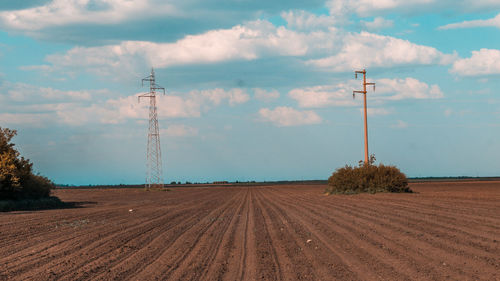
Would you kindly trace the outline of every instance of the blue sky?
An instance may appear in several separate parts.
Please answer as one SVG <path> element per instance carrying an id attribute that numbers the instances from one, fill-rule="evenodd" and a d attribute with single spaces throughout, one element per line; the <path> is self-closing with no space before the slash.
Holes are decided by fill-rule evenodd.
<path id="1" fill-rule="evenodd" d="M 441 0 L 226 1 L 92 0 L 34 0 L 1 2 L 0 7 L 0 126 L 19 130 L 15 142 L 22 154 L 33 161 L 35 170 L 61 184 L 111 184 L 144 182 L 147 123 L 147 103 L 137 103 L 137 95 L 147 91 L 139 82 L 154 66 L 158 83 L 166 88 L 168 94 L 158 99 L 165 182 L 176 181 L 204 182 L 218 180 L 282 180 L 325 179 L 337 168 L 363 159 L 363 123 L 361 95 L 353 101 L 351 91 L 361 89 L 361 80 L 354 80 L 353 70 L 367 68 L 369 81 L 377 83 L 376 92 L 368 92 L 370 153 L 374 153 L 380 163 L 396 165 L 409 176 L 498 176 L 500 169 L 500 98 L 497 92 L 500 69 L 500 0 L 461 1 Z"/>

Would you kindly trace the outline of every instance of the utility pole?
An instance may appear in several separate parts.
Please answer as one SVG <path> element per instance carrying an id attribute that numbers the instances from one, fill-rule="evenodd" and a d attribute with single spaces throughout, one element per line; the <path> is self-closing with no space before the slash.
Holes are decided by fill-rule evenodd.
<path id="1" fill-rule="evenodd" d="M 156 101 L 156 90 L 162 91 L 165 95 L 165 89 L 155 83 L 155 75 L 153 67 L 151 70 L 151 74 L 141 81 L 142 86 L 144 86 L 144 81 L 149 82 L 150 89 L 149 93 L 142 94 L 138 96 L 139 103 L 141 98 L 149 98 L 150 103 L 149 106 L 149 124 L 147 150 L 147 173 L 145 185 L 146 189 L 155 188 L 163 188 L 164 186 L 162 175 L 162 163 L 161 154 L 160 139 Z"/>
<path id="2" fill-rule="evenodd" d="M 364 69 L 361 71 L 355 71 L 355 76 L 356 80 L 358 74 L 363 74 L 363 91 L 353 91 L 353 99 L 355 98 L 355 94 L 358 93 L 364 94 L 364 127 L 365 147 L 365 164 L 369 164 L 368 140 L 367 117 L 367 96 L 366 98 L 367 91 L 366 86 L 369 85 L 373 85 L 373 89 L 375 92 L 375 83 L 367 83 L 366 80 L 366 70 Z"/>

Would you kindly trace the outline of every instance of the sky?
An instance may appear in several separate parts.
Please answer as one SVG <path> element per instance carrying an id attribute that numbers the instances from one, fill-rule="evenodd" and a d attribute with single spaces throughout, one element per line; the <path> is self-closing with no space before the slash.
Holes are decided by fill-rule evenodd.
<path id="1" fill-rule="evenodd" d="M 377 163 L 396 165 L 409 177 L 444 176 L 500 176 L 500 97 L 497 91 L 500 74 L 500 0 L 329 0 L 325 1 L 201 0 L 171 1 L 145 0 L 26 0 L 0 2 L 0 126 L 18 130 L 15 144 L 22 155 L 34 162 L 34 170 L 60 184 L 132 184 L 145 182 L 148 102 L 137 102 L 137 96 L 150 90 L 140 84 L 154 66 L 158 84 L 166 88 L 166 95 L 157 96 L 164 182 L 253 181 L 327 179 L 336 168 L 356 164 L 364 158 L 362 96 L 352 97 L 352 90 L 362 90 L 361 80 L 354 78 L 354 70 L 367 69 L 367 81 L 376 83 L 376 90 L 368 89 L 368 120 L 369 152 L 376 155 Z"/>

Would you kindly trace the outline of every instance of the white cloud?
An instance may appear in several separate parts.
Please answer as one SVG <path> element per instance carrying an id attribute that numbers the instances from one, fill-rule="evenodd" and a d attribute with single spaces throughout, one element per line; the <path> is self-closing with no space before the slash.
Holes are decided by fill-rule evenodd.
<path id="1" fill-rule="evenodd" d="M 289 97 L 297 101 L 299 106 L 305 108 L 317 108 L 333 106 L 353 106 L 358 103 L 352 99 L 352 89 L 356 86 L 353 84 L 339 84 L 337 85 L 326 85 L 293 89 L 288 93 Z"/>
<path id="2" fill-rule="evenodd" d="M 299 111 L 292 108 L 282 106 L 284 107 L 277 107 L 274 109 L 263 108 L 259 110 L 259 115 L 262 121 L 270 122 L 279 127 L 295 126 L 304 125 L 317 124 L 322 122 L 321 117 L 317 115 L 314 111 Z"/>
<path id="3" fill-rule="evenodd" d="M 53 102 L 54 100 L 75 101 L 87 101 L 91 99 L 92 95 L 97 94 L 102 94 L 108 92 L 104 90 L 98 90 L 88 91 L 84 90 L 80 91 L 66 91 L 50 88 L 52 87 L 40 87 L 27 84 L 23 83 L 10 83 L 6 82 L 0 86 L 0 90 L 5 91 L 9 99 L 19 102 L 41 102 L 39 103 Z"/>
<path id="4" fill-rule="evenodd" d="M 366 21 L 361 21 L 362 26 L 364 26 L 364 28 L 368 30 L 375 31 L 387 28 L 393 27 L 394 22 L 391 20 L 387 20 L 381 17 L 375 17 L 372 22 Z"/>
<path id="5" fill-rule="evenodd" d="M 336 19 L 332 16 L 328 15 L 318 15 L 308 12 L 301 10 L 282 12 L 281 15 L 282 18 L 287 21 L 287 27 L 291 29 L 306 30 L 322 28 L 328 28 L 332 26 L 337 23 Z"/>
<path id="6" fill-rule="evenodd" d="M 348 83 L 342 83 L 334 85 L 326 85 L 293 89 L 288 93 L 289 97 L 297 101 L 299 106 L 305 108 L 317 108 L 333 106 L 352 106 L 359 105 L 359 100 L 352 100 L 352 94 L 353 90 L 359 90 L 359 81 L 351 81 Z M 376 84 L 376 91 L 371 93 L 371 87 L 369 94 L 370 100 L 382 103 L 391 100 L 416 99 L 438 99 L 444 96 L 438 85 L 431 85 L 413 78 L 409 77 L 404 79 L 379 79 L 374 81 Z"/>
<path id="7" fill-rule="evenodd" d="M 42 128 L 46 126 L 50 122 L 48 122 L 51 118 L 50 114 L 44 113 L 0 113 L 0 123 L 3 126 L 8 125 L 15 126 L 24 125 L 30 127 Z"/>
<path id="8" fill-rule="evenodd" d="M 497 0 L 464 0 L 460 1 L 452 0 L 442 0 L 440 1 L 435 1 L 437 5 L 441 7 L 446 6 L 448 7 L 459 8 L 460 11 L 466 12 L 489 11 L 495 9 L 500 8 L 500 2 Z"/>
<path id="9" fill-rule="evenodd" d="M 443 54 L 435 48 L 412 43 L 406 40 L 366 32 L 356 33 L 348 33 L 334 28 L 299 31 L 289 29 L 283 26 L 275 26 L 266 20 L 258 20 L 226 29 L 213 30 L 197 35 L 190 35 L 172 43 L 161 43 L 142 41 L 124 41 L 119 44 L 94 47 L 75 47 L 64 53 L 48 55 L 45 59 L 53 70 L 69 73 L 83 69 L 95 74 L 117 77 L 124 75 L 128 76 L 140 69 L 151 66 L 162 68 L 180 65 L 201 64 L 213 64 L 238 60 L 254 60 L 263 58 L 288 56 L 297 57 L 307 65 L 326 71 L 350 71 L 355 68 L 370 67 L 389 67 L 407 65 L 451 64 L 456 55 Z M 36 69 L 36 66 L 24 66 L 25 69 Z M 43 66 L 43 71 L 48 68 Z"/>
<path id="10" fill-rule="evenodd" d="M 5 27 L 16 30 L 35 31 L 50 27 L 77 24 L 115 24 L 147 16 L 155 16 L 160 15 L 167 16 L 176 14 L 177 10 L 172 4 L 163 2 L 154 2 L 146 0 L 137 0 L 133 1 L 127 0 L 53 0 L 45 5 L 26 9 L 0 12 L 0 24 Z"/>
<path id="11" fill-rule="evenodd" d="M 78 126 L 90 123 L 117 124 L 130 120 L 148 119 L 148 100 L 137 100 L 140 93 L 131 96 L 115 98 L 106 98 L 109 92 L 105 90 L 79 91 L 64 91 L 56 89 L 39 87 L 20 83 L 15 84 L 5 83 L 0 86 L 0 107 L 4 113 L 0 122 L 11 124 L 24 124 L 31 123 L 36 124 L 59 123 L 74 126 Z M 222 104 L 233 106 L 247 102 L 251 98 L 244 90 L 237 88 L 226 90 L 217 88 L 204 90 L 194 90 L 188 93 L 176 93 L 165 95 L 157 95 L 158 118 L 162 119 L 169 118 L 187 118 L 200 117 L 202 113 Z M 99 98 L 90 99 L 94 94 L 99 94 Z"/>
<path id="12" fill-rule="evenodd" d="M 72 126 L 80 126 L 90 122 L 99 122 L 107 124 L 113 124 L 118 123 L 116 116 L 112 114 L 104 108 L 100 107 L 96 105 L 87 106 L 83 105 L 65 104 L 58 104 L 53 112 L 49 112 L 54 115 L 54 121 L 64 124 Z"/>
<path id="13" fill-rule="evenodd" d="M 392 12 L 411 14 L 431 12 L 456 11 L 462 12 L 481 11 L 486 11 L 490 9 L 500 8 L 500 2 L 496 0 L 464 0 L 460 1 L 452 0 L 329 0 L 326 4 L 330 11 L 330 14 L 339 17 L 345 17 L 352 14 L 356 14 L 362 17 L 369 17 L 374 15 L 385 14 Z"/>
<path id="14" fill-rule="evenodd" d="M 96 103 L 89 106 L 81 106 L 79 110 L 79 115 L 74 116 L 65 108 L 59 109 L 58 113 L 67 123 L 75 125 L 90 122 L 96 122 L 108 124 L 114 124 L 121 123 L 127 120 L 134 119 L 148 119 L 148 114 L 149 100 L 143 99 L 139 102 L 137 95 L 122 97 L 114 99 L 109 99 L 103 102 Z M 198 101 L 194 101 L 190 98 L 185 99 L 179 96 L 171 95 L 157 95 L 157 110 L 159 119 L 170 118 L 180 118 L 199 117 L 201 114 L 201 105 Z"/>
<path id="15" fill-rule="evenodd" d="M 366 32 L 348 34 L 344 40 L 343 46 L 340 52 L 332 56 L 318 59 L 309 60 L 308 63 L 320 68 L 331 71 L 350 71 L 357 68 L 380 67 L 388 67 L 404 65 L 419 65 L 446 64 L 450 63 L 454 60 L 456 55 L 446 55 L 434 48 L 415 44 L 408 41 L 388 36 L 379 35 Z"/>
<path id="16" fill-rule="evenodd" d="M 483 20 L 479 20 L 465 21 L 458 23 L 456 23 L 448 24 L 440 27 L 438 28 L 444 30 L 449 29 L 465 28 L 484 27 L 495 27 L 500 28 L 500 14 L 495 17 L 491 19 Z"/>
<path id="17" fill-rule="evenodd" d="M 426 83 L 410 77 L 403 79 L 380 79 L 376 80 L 376 91 L 372 94 L 376 99 L 389 100 L 418 99 L 438 99 L 443 97 L 444 95 L 438 85 L 430 85 Z"/>
<path id="18" fill-rule="evenodd" d="M 262 101 L 269 102 L 276 99 L 280 97 L 280 93 L 276 90 L 274 89 L 268 90 L 257 88 L 254 89 L 254 95 L 256 99 Z"/>
<path id="19" fill-rule="evenodd" d="M 192 95 L 188 96 L 188 98 L 183 98 L 179 96 L 171 95 L 166 95 L 164 96 L 158 96 L 158 114 L 160 118 L 180 118 L 199 117 L 201 116 L 202 106 L 204 105 L 202 100 L 197 98 Z M 143 103 L 147 105 L 147 102 Z"/>
<path id="20" fill-rule="evenodd" d="M 160 130 L 160 134 L 161 134 L 172 137 L 186 137 L 197 136 L 198 134 L 198 130 L 199 129 L 188 126 L 181 124 L 174 124 L 176 125 L 171 125 L 166 128 L 167 129 L 162 129 Z"/>
<path id="21" fill-rule="evenodd" d="M 449 72 L 455 73 L 462 76 L 474 76 L 485 75 L 500 74 L 500 50 L 494 49 L 481 49 L 478 51 L 472 51 L 472 56 L 469 58 L 460 59 L 455 62 Z"/>
<path id="22" fill-rule="evenodd" d="M 217 88 L 216 89 L 199 91 L 192 91 L 190 96 L 200 95 L 204 98 L 208 99 L 215 105 L 219 105 L 223 100 L 227 100 L 229 105 L 233 106 L 247 102 L 250 98 L 246 91 L 242 89 L 238 88 L 234 88 L 227 91 L 223 89 Z"/>
<path id="23" fill-rule="evenodd" d="M 354 13 L 363 17 L 365 17 L 382 12 L 393 10 L 398 10 L 402 11 L 406 10 L 410 10 L 416 7 L 420 7 L 424 5 L 432 4 L 436 2 L 435 0 L 331 0 L 327 2 L 327 6 L 330 10 L 330 14 L 334 15 L 343 16 Z"/>
<path id="24" fill-rule="evenodd" d="M 178 65 L 200 64 L 215 63 L 234 60 L 252 60 L 269 56 L 303 56 L 314 51 L 331 49 L 335 40 L 336 30 L 318 31 L 307 33 L 292 31 L 282 26 L 277 27 L 267 21 L 258 20 L 244 25 L 237 25 L 230 29 L 213 30 L 199 35 L 189 35 L 173 43 L 159 43 L 143 41 L 124 41 L 119 44 L 94 47 L 76 47 L 63 54 L 55 54 L 47 56 L 46 60 L 55 68 L 86 68 L 97 74 L 108 74 L 127 71 L 135 71 L 137 64 L 162 68 Z"/>
<path id="25" fill-rule="evenodd" d="M 254 19 L 261 14 L 273 15 L 282 11 L 284 6 L 292 10 L 298 8 L 307 9 L 308 7 L 315 8 L 321 5 L 319 0 L 307 1 L 294 1 L 276 0 L 271 3 L 266 0 L 244 1 L 234 1 L 216 0 L 212 1 L 200 0 L 179 1 L 149 0 L 39 0 L 29 5 L 18 5 L 17 9 L 12 5 L 5 6 L 3 10 L 11 6 L 12 10 L 0 11 L 0 28 L 4 30 L 20 31 L 36 37 L 49 38 L 53 40 L 61 40 L 78 41 L 88 45 L 88 39 L 93 40 L 101 35 L 103 40 L 113 40 L 122 37 L 122 31 L 128 32 L 128 36 L 138 37 L 138 32 L 143 34 L 139 37 L 170 38 L 176 38 L 182 34 L 189 34 L 202 32 L 208 28 L 216 28 Z M 163 26 L 159 36 L 155 32 L 145 35 L 152 25 Z M 89 26 L 93 33 L 96 27 L 103 27 L 98 30 L 99 35 L 90 37 L 85 31 Z M 7 1 L 11 2 L 27 2 L 25 1 Z"/>
<path id="26" fill-rule="evenodd" d="M 208 90 L 194 90 L 186 94 L 181 94 L 157 95 L 157 108 L 159 118 L 187 118 L 200 117 L 202 113 L 209 110 L 215 106 L 219 106 L 224 102 L 231 106 L 233 106 L 247 102 L 249 100 L 249 96 L 244 90 L 237 88 L 226 90 L 217 88 Z M 91 110 L 97 111 L 97 115 L 102 115 L 101 122 L 106 123 L 106 119 L 118 123 L 128 119 L 148 119 L 148 113 L 149 103 L 145 100 L 138 101 L 137 95 L 116 99 L 111 99 Z M 112 118 L 108 117 L 115 116 Z"/>

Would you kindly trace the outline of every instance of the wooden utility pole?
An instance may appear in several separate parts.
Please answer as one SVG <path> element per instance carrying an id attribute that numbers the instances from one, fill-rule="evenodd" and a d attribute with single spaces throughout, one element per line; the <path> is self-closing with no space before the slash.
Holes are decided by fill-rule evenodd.
<path id="1" fill-rule="evenodd" d="M 368 140 L 367 118 L 367 96 L 366 98 L 367 91 L 366 86 L 369 85 L 373 85 L 373 89 L 375 92 L 375 83 L 367 83 L 366 80 L 366 70 L 364 69 L 361 71 L 355 71 L 355 76 L 356 80 L 358 74 L 363 74 L 363 91 L 353 91 L 353 97 L 354 99 L 356 93 L 359 93 L 364 94 L 364 128 L 365 148 L 365 164 L 369 164 Z"/>

